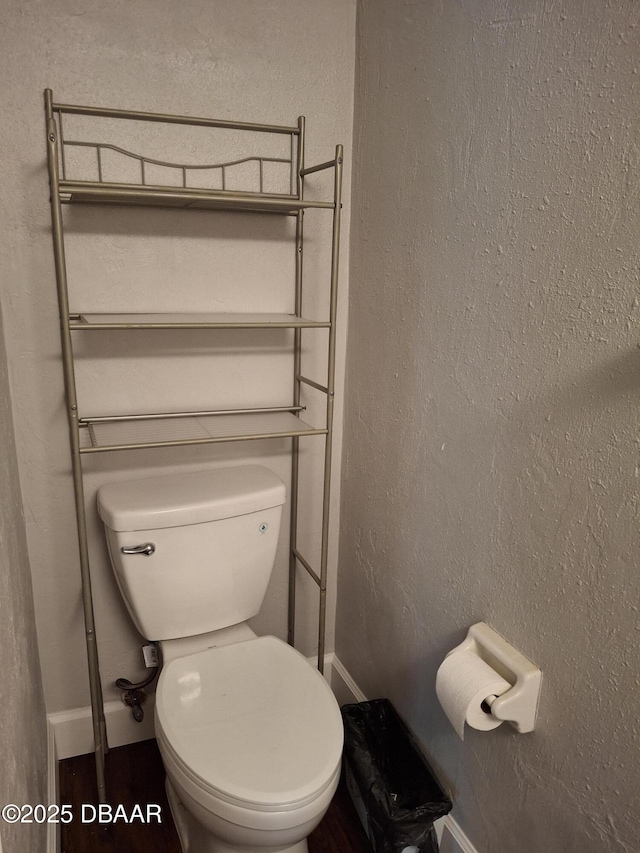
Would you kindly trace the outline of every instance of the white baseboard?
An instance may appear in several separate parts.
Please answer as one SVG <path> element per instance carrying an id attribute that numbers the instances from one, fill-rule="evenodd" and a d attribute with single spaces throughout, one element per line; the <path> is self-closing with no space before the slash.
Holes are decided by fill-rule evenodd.
<path id="1" fill-rule="evenodd" d="M 437 819 L 434 823 L 440 846 L 440 853 L 477 853 L 476 849 L 451 815 L 450 814 L 444 818 Z M 366 701 L 366 696 L 334 653 L 331 663 L 331 678 L 330 683 L 334 693 L 340 705 Z"/>
<path id="2" fill-rule="evenodd" d="M 340 661 L 334 654 L 332 662 L 330 683 L 339 705 L 349 704 L 357 702 L 366 701 L 366 697 L 357 685 Z"/>
<path id="3" fill-rule="evenodd" d="M 57 761 L 94 751 L 92 715 L 89 706 L 66 711 L 48 714 L 48 722 L 53 734 Z M 154 695 L 150 694 L 144 705 L 145 715 L 143 721 L 139 723 L 134 720 L 130 709 L 118 700 L 112 700 L 105 703 L 104 708 L 108 743 L 111 748 L 152 738 L 154 734 L 153 722 L 154 714 Z"/>
<path id="4" fill-rule="evenodd" d="M 440 842 L 440 853 L 477 853 L 476 849 L 463 831 L 451 816 L 447 816 L 443 829 L 442 836 Z"/>

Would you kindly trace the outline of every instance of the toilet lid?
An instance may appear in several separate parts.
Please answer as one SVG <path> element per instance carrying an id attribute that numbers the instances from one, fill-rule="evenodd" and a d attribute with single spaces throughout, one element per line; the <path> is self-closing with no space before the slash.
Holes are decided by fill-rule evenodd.
<path id="1" fill-rule="evenodd" d="M 294 649 L 275 637 L 262 637 L 243 642 L 214 648 L 171 661 L 162 671 L 157 690 L 156 713 L 164 745 L 169 748 L 173 759 L 201 786 L 226 800 L 265 809 L 292 806 L 312 797 L 329 783 L 340 763 L 343 740 L 343 727 L 337 702 L 324 678 Z"/>

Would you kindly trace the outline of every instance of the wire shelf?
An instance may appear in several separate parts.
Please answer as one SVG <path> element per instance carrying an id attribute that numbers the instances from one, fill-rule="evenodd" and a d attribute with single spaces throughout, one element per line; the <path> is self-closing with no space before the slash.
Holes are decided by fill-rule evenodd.
<path id="1" fill-rule="evenodd" d="M 80 448 L 83 453 L 151 447 L 163 447 L 289 437 L 307 435 L 325 435 L 328 430 L 315 428 L 288 411 L 279 411 L 186 416 L 145 416 L 108 420 L 86 418 L 81 422 L 87 429 L 92 444 Z"/>
<path id="2" fill-rule="evenodd" d="M 330 321 L 316 321 L 284 313 L 133 313 L 83 313 L 71 315 L 69 325 L 72 330 L 119 330 L 142 329 L 272 329 L 295 328 L 330 328 Z"/>

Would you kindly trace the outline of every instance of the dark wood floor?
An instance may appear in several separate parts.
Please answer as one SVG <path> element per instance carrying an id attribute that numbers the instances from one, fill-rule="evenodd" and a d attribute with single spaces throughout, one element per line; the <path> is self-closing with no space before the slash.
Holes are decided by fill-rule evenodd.
<path id="1" fill-rule="evenodd" d="M 117 806 L 121 805 L 128 818 L 135 814 L 133 806 L 140 805 L 143 816 L 147 817 L 147 804 L 159 805 L 162 822 L 143 823 L 138 820 L 127 824 L 122 818 L 107 825 L 92 819 L 97 801 L 93 754 L 67 759 L 59 763 L 60 787 L 60 805 L 70 804 L 74 818 L 72 822 L 61 826 L 61 853 L 181 853 L 178 837 L 173 824 L 164 788 L 164 770 L 155 741 L 151 740 L 111 750 L 106 758 L 106 781 L 108 798 L 115 815 Z M 361 826 L 343 781 L 327 814 L 309 838 L 309 853 L 371 853 L 372 849 Z"/>

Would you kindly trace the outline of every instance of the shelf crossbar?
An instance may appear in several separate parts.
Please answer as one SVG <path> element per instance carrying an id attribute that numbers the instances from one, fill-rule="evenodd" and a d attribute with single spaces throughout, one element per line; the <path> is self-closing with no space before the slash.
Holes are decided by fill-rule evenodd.
<path id="1" fill-rule="evenodd" d="M 297 561 L 298 560 L 315 582 L 321 590 L 326 589 L 326 587 L 323 587 L 322 581 L 320 577 L 317 573 L 311 566 L 309 563 L 301 554 L 297 549 L 293 549 L 293 554 Z"/>
<path id="2" fill-rule="evenodd" d="M 191 439 L 184 439 L 163 441 L 143 442 L 128 444 L 116 444 L 86 447 L 80 449 L 81 454 L 155 448 L 162 448 L 223 443 L 258 440 L 266 440 L 298 436 L 327 435 L 327 429 L 308 429 L 295 432 L 291 431 L 283 432 L 250 434 L 235 436 L 227 436 Z"/>
<path id="3" fill-rule="evenodd" d="M 299 210 L 310 209 L 334 209 L 334 202 L 326 201 L 303 200 L 285 195 L 270 195 L 255 193 L 240 193 L 229 191 L 216 191 L 201 189 L 142 184 L 124 184 L 100 182 L 59 180 L 59 198 L 62 204 L 79 203 L 146 204 L 153 203 L 169 206 L 208 209 L 217 209 L 230 211 L 259 212 L 294 214 Z"/>
<path id="4" fill-rule="evenodd" d="M 257 132 L 298 135 L 300 131 L 298 126 L 287 126 L 187 116 L 150 112 L 66 104 L 53 102 L 51 106 L 53 112 L 89 116 L 163 123 L 250 131 Z"/>
<path id="5" fill-rule="evenodd" d="M 86 427 L 92 424 L 103 423 L 126 422 L 153 420 L 163 420 L 217 416 L 276 413 L 286 412 L 293 413 L 304 410 L 304 406 L 272 407 L 259 407 L 239 409 L 211 410 L 205 410 L 185 412 L 169 412 L 118 415 L 92 416 L 78 419 L 80 426 Z"/>
<path id="6" fill-rule="evenodd" d="M 296 376 L 296 380 L 302 383 L 314 388 L 319 391 L 326 394 L 329 393 L 329 388 L 307 377 L 298 374 Z"/>
<path id="7" fill-rule="evenodd" d="M 335 168 L 338 162 L 337 159 L 338 158 L 305 168 L 300 168 L 300 175 L 304 177 L 317 172 Z"/>

